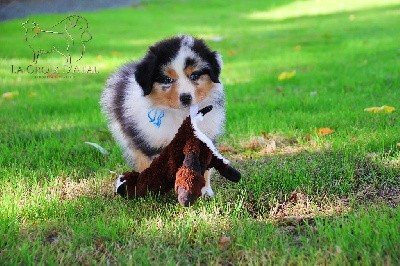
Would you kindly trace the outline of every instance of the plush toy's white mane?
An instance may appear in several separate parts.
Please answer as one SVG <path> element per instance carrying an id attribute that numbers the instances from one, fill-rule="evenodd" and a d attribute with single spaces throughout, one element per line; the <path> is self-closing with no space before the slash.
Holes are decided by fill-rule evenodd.
<path id="1" fill-rule="evenodd" d="M 229 164 L 229 161 L 220 154 L 217 149 L 214 145 L 210 138 L 209 138 L 202 132 L 200 130 L 197 126 L 197 122 L 202 121 L 204 117 L 204 116 L 201 112 L 199 113 L 198 105 L 193 105 L 191 106 L 190 107 L 190 113 L 191 123 L 194 130 L 194 135 L 208 147 L 217 158 L 222 159 L 225 164 Z"/>

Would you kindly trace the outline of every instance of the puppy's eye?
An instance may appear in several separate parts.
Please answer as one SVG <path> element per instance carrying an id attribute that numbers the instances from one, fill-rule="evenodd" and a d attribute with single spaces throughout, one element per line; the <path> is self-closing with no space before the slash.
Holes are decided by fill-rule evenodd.
<path id="1" fill-rule="evenodd" d="M 195 73 L 192 73 L 189 77 L 190 80 L 193 81 L 197 81 L 200 77 L 200 75 L 199 74 L 194 72 Z"/>
<path id="2" fill-rule="evenodd" d="M 162 80 L 162 83 L 165 84 L 171 84 L 175 81 L 171 78 L 169 77 L 164 77 Z"/>

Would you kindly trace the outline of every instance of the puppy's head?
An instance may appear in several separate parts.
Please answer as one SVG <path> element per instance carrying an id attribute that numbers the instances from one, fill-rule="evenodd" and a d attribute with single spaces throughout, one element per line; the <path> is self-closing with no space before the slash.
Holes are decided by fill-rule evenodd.
<path id="1" fill-rule="evenodd" d="M 200 102 L 208 97 L 220 82 L 219 77 L 222 67 L 222 60 L 220 55 L 216 52 L 209 49 L 203 40 L 184 35 L 161 41 L 150 47 L 148 52 L 144 58 L 138 63 L 135 75 L 136 80 L 143 90 L 144 96 L 148 97 L 154 104 L 159 106 L 178 109 L 187 107 Z"/>

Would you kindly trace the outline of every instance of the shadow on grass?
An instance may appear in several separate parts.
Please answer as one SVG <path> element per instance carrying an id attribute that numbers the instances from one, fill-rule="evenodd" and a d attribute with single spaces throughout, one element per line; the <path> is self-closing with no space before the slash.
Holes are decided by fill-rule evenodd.
<path id="1" fill-rule="evenodd" d="M 348 151 L 322 151 L 316 152 L 306 151 L 296 154 L 271 156 L 238 161 L 237 166 L 242 172 L 244 177 L 238 188 L 246 190 L 249 201 L 256 205 L 256 212 L 265 213 L 265 208 L 274 199 L 281 201 L 289 200 L 293 191 L 302 192 L 314 199 L 319 199 L 332 196 L 341 199 L 384 199 L 392 204 L 397 205 L 396 200 L 391 203 L 391 197 L 397 194 L 400 188 L 399 171 L 399 166 L 387 162 L 392 160 L 396 161 L 396 155 L 392 153 L 383 158 L 372 154 L 366 156 Z M 366 198 L 363 194 L 370 194 Z"/>

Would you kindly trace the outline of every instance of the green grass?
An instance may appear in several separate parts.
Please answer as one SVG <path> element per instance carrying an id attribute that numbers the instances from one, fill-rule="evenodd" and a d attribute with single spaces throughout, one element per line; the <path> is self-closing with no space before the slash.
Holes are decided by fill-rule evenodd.
<path id="1" fill-rule="evenodd" d="M 25 42 L 21 19 L 0 23 L 0 93 L 19 92 L 11 99 L 0 97 L 0 264 L 182 264 L 328 264 L 395 265 L 400 263 L 400 213 L 398 205 L 400 197 L 400 116 L 400 36 L 398 32 L 400 1 L 392 0 L 375 2 L 357 0 L 344 5 L 332 0 L 295 2 L 291 1 L 217 1 L 149 1 L 139 6 L 80 14 L 87 18 L 93 39 L 88 43 L 86 53 L 78 65 L 96 65 L 100 74 L 76 74 L 70 79 L 39 79 L 29 74 L 11 74 L 11 65 L 24 66 L 31 64 L 31 51 Z M 211 47 L 222 54 L 225 62 L 222 78 L 226 88 L 227 106 L 226 132 L 219 142 L 228 148 L 225 154 L 244 175 L 239 184 L 231 184 L 217 176 L 212 180 L 216 198 L 199 200 L 192 208 L 179 207 L 174 193 L 127 201 L 113 195 L 114 172 L 129 170 L 122 159 L 121 152 L 109 134 L 98 104 L 102 87 L 110 72 L 129 60 L 140 58 L 148 46 L 159 39 L 181 33 L 186 33 L 205 38 Z M 62 19 L 65 15 L 32 16 L 44 28 Z M 55 54 L 39 57 L 38 65 L 63 65 L 63 59 Z M 394 106 L 398 110 L 388 114 L 363 112 L 364 108 L 383 105 Z M 111 153 L 107 156 L 103 155 L 84 141 L 97 142 Z M 295 78 L 278 81 L 280 72 L 296 70 Z M 316 130 L 324 127 L 335 129 L 334 133 L 327 136 L 317 135 Z M 218 244 L 222 236 L 231 237 L 227 246 Z M 266 152 L 265 147 L 276 142 L 276 149 Z M 217 42 L 212 39 L 219 36 L 224 38 Z"/>

